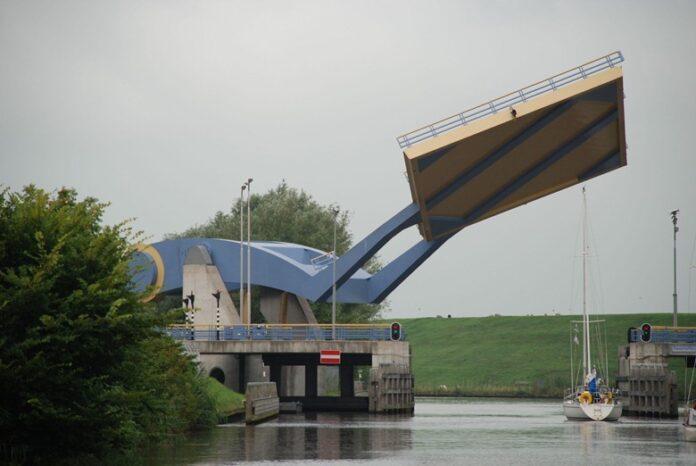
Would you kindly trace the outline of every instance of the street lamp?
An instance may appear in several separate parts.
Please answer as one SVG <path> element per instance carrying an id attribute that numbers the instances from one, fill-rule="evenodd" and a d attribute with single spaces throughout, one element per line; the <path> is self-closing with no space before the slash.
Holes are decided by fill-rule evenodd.
<path id="1" fill-rule="evenodd" d="M 247 233 L 247 294 L 247 323 L 251 325 L 251 243 L 251 218 L 250 214 L 251 192 L 251 184 L 254 178 L 248 178 L 246 185 L 247 185 L 247 224 L 248 228 Z"/>
<path id="2" fill-rule="evenodd" d="M 195 296 L 192 290 L 191 293 L 185 297 L 189 300 L 191 306 L 190 319 L 189 318 L 192 328 L 191 337 L 191 341 L 195 339 L 195 314 L 194 316 L 195 308 Z"/>
<path id="3" fill-rule="evenodd" d="M 243 294 L 244 290 L 244 278 L 243 274 L 244 270 L 244 256 L 243 252 L 244 237 L 243 233 L 244 231 L 243 227 L 244 209 L 243 202 L 244 192 L 246 188 L 246 183 L 241 185 L 240 202 L 240 270 L 240 281 L 239 304 L 239 311 L 241 315 L 243 322 L 245 318 L 244 303 L 244 298 Z"/>
<path id="4" fill-rule="evenodd" d="M 333 241 L 332 268 L 333 268 L 332 275 L 332 340 L 336 340 L 336 331 L 335 327 L 336 323 L 336 263 L 337 221 L 337 217 L 339 213 L 339 209 L 334 207 L 332 211 L 334 216 Z"/>
<path id="5" fill-rule="evenodd" d="M 220 300 L 221 294 L 220 290 L 216 290 L 216 292 L 211 294 L 216 300 L 216 339 L 219 340 L 220 338 Z"/>
<path id="6" fill-rule="evenodd" d="M 678 230 L 677 221 L 677 214 L 679 213 L 679 209 L 678 209 L 671 212 L 672 221 L 674 228 L 674 249 L 673 247 L 674 255 L 674 282 L 673 305 L 673 326 L 675 327 L 678 325 L 677 320 L 677 261 L 676 242 L 676 238 Z"/>

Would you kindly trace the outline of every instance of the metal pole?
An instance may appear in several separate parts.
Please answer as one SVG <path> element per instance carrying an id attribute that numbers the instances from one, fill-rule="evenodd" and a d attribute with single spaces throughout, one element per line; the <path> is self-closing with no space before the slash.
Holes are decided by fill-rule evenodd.
<path id="1" fill-rule="evenodd" d="M 582 252 L 583 294 L 583 299 L 582 303 L 583 309 L 583 384 L 585 383 L 585 379 L 591 371 L 590 346 L 589 329 L 589 325 L 587 313 L 586 284 L 587 277 L 586 264 L 588 252 L 587 251 L 587 204 L 586 200 L 585 187 L 583 187 L 583 228 L 582 232 L 583 248 Z"/>
<path id="2" fill-rule="evenodd" d="M 334 208 L 333 212 L 334 216 L 333 241 L 333 252 L 332 269 L 333 267 L 332 276 L 332 340 L 336 340 L 336 273 L 336 250 L 337 217 L 339 210 Z"/>
<path id="3" fill-rule="evenodd" d="M 677 258 L 676 239 L 678 230 L 677 221 L 677 214 L 679 213 L 679 209 L 671 212 L 673 226 L 674 226 L 674 244 L 673 248 L 674 266 L 674 281 L 673 304 L 673 325 L 674 327 L 678 326 L 677 307 Z"/>
<path id="4" fill-rule="evenodd" d="M 247 224 L 248 228 L 247 233 L 247 300 L 247 321 L 250 326 L 251 323 L 251 304 L 252 300 L 251 293 L 251 217 L 250 213 L 251 193 L 251 183 L 254 178 L 248 178 L 247 183 Z"/>
<path id="5" fill-rule="evenodd" d="M 244 251 L 243 247 L 244 243 L 243 227 L 244 209 L 243 201 L 244 193 L 246 188 L 246 184 L 241 185 L 240 202 L 240 281 L 239 304 L 239 308 L 240 316 L 244 324 L 245 319 L 244 302 L 243 292 L 244 294 L 244 274 L 243 276 L 244 268 Z"/>

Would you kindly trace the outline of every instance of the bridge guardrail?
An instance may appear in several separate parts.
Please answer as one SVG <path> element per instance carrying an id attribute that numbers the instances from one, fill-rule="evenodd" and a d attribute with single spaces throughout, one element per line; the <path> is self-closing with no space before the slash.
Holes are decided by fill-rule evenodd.
<path id="1" fill-rule="evenodd" d="M 696 343 L 696 328 L 692 327 L 670 327 L 652 326 L 651 333 L 650 343 Z M 631 329 L 630 334 L 630 342 L 641 342 L 641 328 L 636 329 Z"/>
<path id="2" fill-rule="evenodd" d="M 174 325 L 164 330 L 173 338 L 179 340 L 215 340 L 238 341 L 248 340 L 257 341 L 312 341 L 321 340 L 332 341 L 332 324 L 252 324 L 246 325 L 220 326 L 218 329 L 215 325 Z M 340 324 L 335 326 L 336 341 L 387 341 L 391 340 L 390 324 Z M 406 332 L 402 326 L 401 340 L 406 340 Z"/>
<path id="3" fill-rule="evenodd" d="M 409 132 L 397 137 L 400 148 L 404 149 L 412 145 L 473 122 L 489 115 L 495 114 L 499 111 L 508 109 L 513 106 L 542 94 L 555 91 L 559 88 L 610 68 L 620 65 L 624 60 L 622 53 L 617 51 L 561 73 L 503 96 L 436 122 Z"/>

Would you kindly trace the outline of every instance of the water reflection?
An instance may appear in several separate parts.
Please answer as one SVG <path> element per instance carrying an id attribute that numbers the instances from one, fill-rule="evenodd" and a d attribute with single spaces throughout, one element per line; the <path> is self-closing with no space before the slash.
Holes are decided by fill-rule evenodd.
<path id="1" fill-rule="evenodd" d="M 549 465 L 564 464 L 581 465 L 597 463 L 617 465 L 654 464 L 696 464 L 696 443 L 684 443 L 679 420 L 641 420 L 626 418 L 614 423 L 565 421 L 560 401 L 473 399 L 435 399 L 419 398 L 414 416 L 386 416 L 363 413 L 328 413 L 283 415 L 274 421 L 251 427 L 240 424 L 223 425 L 210 432 L 195 435 L 176 445 L 152 450 L 145 455 L 146 464 L 162 465 L 191 464 L 228 464 L 250 461 L 270 461 L 295 464 L 322 463 L 329 461 L 393 465 L 412 464 L 480 464 L 489 465 L 508 464 Z"/>
<path id="2" fill-rule="evenodd" d="M 278 419 L 254 426 L 249 426 L 239 423 L 220 426 L 212 431 L 192 435 L 187 442 L 167 448 L 157 448 L 148 452 L 146 464 L 203 464 L 220 461 L 227 462 L 250 461 L 371 459 L 405 449 L 410 448 L 412 433 L 409 422 L 412 416 L 400 415 L 379 416 L 362 413 L 308 413 L 304 414 L 283 415 Z"/>

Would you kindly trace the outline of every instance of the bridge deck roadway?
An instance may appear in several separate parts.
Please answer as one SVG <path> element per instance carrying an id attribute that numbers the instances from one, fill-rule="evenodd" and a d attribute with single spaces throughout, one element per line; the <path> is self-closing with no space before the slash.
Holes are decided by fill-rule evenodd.
<path id="1" fill-rule="evenodd" d="M 389 364 L 410 365 L 410 351 L 408 342 L 400 341 L 270 341 L 208 341 L 195 340 L 184 342 L 189 351 L 203 355 L 210 354 L 303 354 L 311 353 L 319 354 L 321 350 L 332 349 L 340 350 L 342 354 L 359 354 L 372 355 L 372 366 L 377 367 L 382 364 Z"/>

